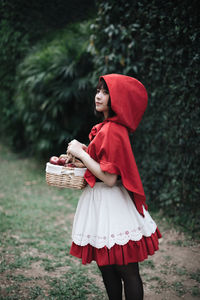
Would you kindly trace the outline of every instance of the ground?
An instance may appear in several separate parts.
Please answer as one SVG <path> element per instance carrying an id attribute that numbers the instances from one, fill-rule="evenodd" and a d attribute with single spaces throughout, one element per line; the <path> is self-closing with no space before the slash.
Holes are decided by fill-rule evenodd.
<path id="1" fill-rule="evenodd" d="M 71 242 L 71 229 L 75 210 L 80 192 L 69 190 L 60 190 L 56 188 L 47 186 L 45 182 L 45 165 L 31 159 L 23 158 L 16 154 L 9 151 L 5 146 L 1 145 L 0 150 L 1 161 L 0 168 L 1 175 L 0 180 L 0 300 L 17 299 L 99 299 L 103 300 L 107 298 L 100 274 L 94 262 L 86 266 L 81 265 L 79 260 L 68 255 Z M 150 212 L 158 225 L 163 236 L 160 242 L 160 249 L 146 261 L 139 264 L 145 292 L 145 300 L 200 299 L 200 247 L 198 241 L 191 238 L 187 233 L 183 233 L 181 229 L 171 225 L 161 212 Z"/>

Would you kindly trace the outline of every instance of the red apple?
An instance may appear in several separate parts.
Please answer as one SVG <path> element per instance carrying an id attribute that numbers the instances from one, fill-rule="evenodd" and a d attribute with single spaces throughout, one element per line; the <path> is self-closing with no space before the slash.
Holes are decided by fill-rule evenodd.
<path id="1" fill-rule="evenodd" d="M 60 159 L 56 156 L 52 156 L 49 161 L 50 161 L 51 164 L 53 164 L 57 165 L 59 160 Z"/>
<path id="2" fill-rule="evenodd" d="M 64 167 L 66 159 L 67 158 L 61 157 L 58 159 L 58 164 L 61 165 L 63 165 Z"/>
<path id="3" fill-rule="evenodd" d="M 72 163 L 68 163 L 64 166 L 74 168 L 76 166 Z"/>

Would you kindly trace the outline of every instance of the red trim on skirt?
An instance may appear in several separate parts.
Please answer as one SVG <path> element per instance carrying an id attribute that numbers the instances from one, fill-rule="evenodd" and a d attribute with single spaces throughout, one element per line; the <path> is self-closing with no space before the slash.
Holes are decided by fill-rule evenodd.
<path id="1" fill-rule="evenodd" d="M 130 241 L 124 245 L 120 245 L 116 244 L 109 249 L 105 246 L 99 249 L 94 247 L 89 244 L 82 246 L 76 245 L 73 241 L 70 250 L 70 254 L 81 259 L 83 264 L 91 263 L 92 260 L 96 261 L 99 266 L 116 264 L 119 265 L 125 265 L 129 263 L 138 262 L 142 261 L 148 257 L 148 255 L 154 255 L 155 251 L 159 249 L 158 244 L 158 239 L 162 237 L 160 232 L 158 227 L 155 232 L 149 237 L 143 236 L 141 240 L 137 241 Z"/>

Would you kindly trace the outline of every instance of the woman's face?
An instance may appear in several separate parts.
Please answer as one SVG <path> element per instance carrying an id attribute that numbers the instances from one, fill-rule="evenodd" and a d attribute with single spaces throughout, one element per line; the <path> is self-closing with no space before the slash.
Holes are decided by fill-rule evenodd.
<path id="1" fill-rule="evenodd" d="M 103 113 L 105 118 L 107 118 L 109 113 L 109 108 L 108 104 L 109 98 L 109 93 L 105 90 L 101 88 L 102 89 L 97 89 L 97 92 L 95 97 L 95 101 L 96 111 L 101 112 Z"/>

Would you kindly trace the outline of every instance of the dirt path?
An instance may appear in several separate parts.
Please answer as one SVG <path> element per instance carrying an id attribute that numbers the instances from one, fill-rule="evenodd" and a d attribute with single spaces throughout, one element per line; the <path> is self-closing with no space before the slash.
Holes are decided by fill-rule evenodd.
<path id="1" fill-rule="evenodd" d="M 200 246 L 196 243 L 189 241 L 183 233 L 179 233 L 174 230 L 167 229 L 162 232 L 163 236 L 160 245 L 160 250 L 153 256 L 149 260 L 149 268 L 147 268 L 148 264 L 148 261 L 142 266 L 141 271 L 144 283 L 145 293 L 145 300 L 186 299 L 188 300 L 193 299 L 200 299 Z"/>

